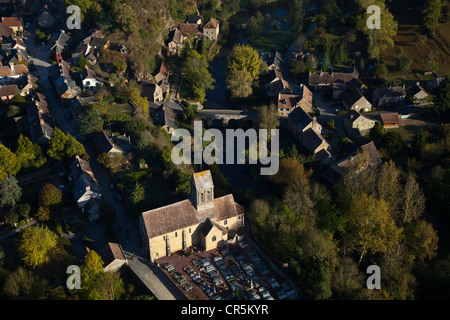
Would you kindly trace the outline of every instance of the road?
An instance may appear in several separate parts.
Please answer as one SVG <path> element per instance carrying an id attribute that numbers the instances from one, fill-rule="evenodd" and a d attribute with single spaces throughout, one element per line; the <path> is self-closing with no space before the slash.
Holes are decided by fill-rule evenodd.
<path id="1" fill-rule="evenodd" d="M 35 43 L 33 33 L 26 30 L 24 34 L 24 40 L 28 51 L 32 53 L 34 63 L 36 67 L 32 74 L 38 76 L 41 89 L 45 95 L 51 112 L 58 126 L 62 131 L 70 133 L 74 137 L 83 144 L 87 153 L 90 157 L 90 166 L 96 178 L 99 183 L 104 201 L 111 205 L 116 214 L 116 220 L 113 227 L 118 231 L 119 242 L 126 253 L 130 256 L 135 252 L 138 257 L 130 261 L 130 266 L 149 288 L 156 297 L 161 300 L 169 300 L 182 299 L 178 290 L 168 290 L 165 283 L 158 278 L 158 269 L 148 264 L 143 257 L 145 256 L 141 242 L 139 231 L 135 223 L 129 219 L 122 205 L 115 200 L 115 193 L 109 189 L 109 185 L 114 182 L 113 178 L 107 169 L 100 165 L 96 159 L 96 155 L 83 138 L 79 131 L 75 121 L 66 119 L 65 116 L 68 110 L 64 109 L 54 92 L 51 84 L 48 78 L 50 65 L 49 60 L 51 47 L 58 35 L 53 33 L 49 42 L 43 45 Z M 34 30 L 36 22 L 35 20 L 29 28 L 29 30 Z"/>

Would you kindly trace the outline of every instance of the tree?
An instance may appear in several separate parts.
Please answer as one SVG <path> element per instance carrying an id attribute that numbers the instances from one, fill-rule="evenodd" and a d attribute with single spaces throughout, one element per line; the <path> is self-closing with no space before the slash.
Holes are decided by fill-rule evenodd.
<path id="1" fill-rule="evenodd" d="M 357 0 L 357 1 L 361 14 L 358 20 L 358 29 L 366 35 L 368 42 L 367 50 L 369 59 L 378 59 L 383 51 L 393 47 L 394 45 L 393 37 L 397 34 L 398 24 L 394 19 L 393 15 L 390 13 L 383 0 Z M 382 27 L 379 29 L 369 29 L 367 26 L 367 18 L 369 17 L 365 10 L 371 5 L 377 5 L 380 9 L 381 19 L 380 23 Z"/>
<path id="2" fill-rule="evenodd" d="M 349 225 L 351 230 L 350 235 L 355 248 L 360 252 L 359 265 L 362 259 L 369 251 L 373 253 L 380 253 L 385 252 L 389 248 L 398 245 L 402 235 L 402 229 L 397 227 L 389 211 L 389 204 L 383 199 L 377 199 L 373 196 L 369 196 L 363 193 L 353 197 L 350 207 Z"/>
<path id="3" fill-rule="evenodd" d="M 441 0 L 427 0 L 424 6 L 422 11 L 423 17 L 423 24 L 426 29 L 430 34 L 434 35 L 435 33 L 435 28 L 439 23 L 440 18 L 441 18 L 443 13 L 442 10 L 442 4 Z"/>
<path id="4" fill-rule="evenodd" d="M 437 233 L 432 224 L 426 221 L 422 220 L 415 223 L 410 227 L 407 233 L 407 243 L 410 250 L 418 260 L 422 262 L 426 259 L 431 259 L 437 256 L 438 243 L 439 239 Z"/>
<path id="5" fill-rule="evenodd" d="M 381 64 L 378 64 L 375 71 L 375 75 L 379 78 L 384 78 L 388 74 L 388 70 L 385 64 L 383 63 L 379 63 Z"/>
<path id="6" fill-rule="evenodd" d="M 9 175 L 15 175 L 20 169 L 20 163 L 13 152 L 2 144 L 0 142 L 0 180 L 4 179 L 5 178 Z"/>
<path id="7" fill-rule="evenodd" d="M 35 273 L 20 266 L 16 270 L 9 274 L 5 281 L 3 290 L 4 294 L 10 298 L 15 299 L 35 299 L 39 298 L 43 296 L 44 292 L 48 287 L 47 280 L 39 278 Z"/>
<path id="8" fill-rule="evenodd" d="M 57 248 L 57 235 L 46 227 L 44 226 L 29 226 L 22 231 L 20 238 L 18 250 L 25 264 L 26 265 L 33 268 L 39 267 L 50 260 L 50 256 Z"/>
<path id="9" fill-rule="evenodd" d="M 49 208 L 44 206 L 40 206 L 37 211 L 36 214 L 36 218 L 41 221 L 49 221 L 51 218 L 51 212 Z"/>
<path id="10" fill-rule="evenodd" d="M 96 108 L 88 107 L 81 111 L 78 117 L 77 116 L 77 121 L 79 125 L 80 132 L 85 135 L 101 131 L 103 128 L 104 122 L 102 118 L 98 109 Z"/>
<path id="11" fill-rule="evenodd" d="M 423 193 L 419 185 L 412 174 L 411 172 L 407 178 L 402 194 L 401 213 L 400 221 L 405 224 L 419 219 L 423 213 L 425 206 L 425 198 Z"/>
<path id="12" fill-rule="evenodd" d="M 260 72 L 260 68 L 261 60 L 259 59 L 257 51 L 248 44 L 241 45 L 236 45 L 232 50 L 228 56 L 227 61 L 227 74 L 235 70 L 241 71 L 245 71 L 249 72 L 253 80 L 258 79 Z"/>
<path id="13" fill-rule="evenodd" d="M 411 71 L 411 67 L 413 63 L 413 59 L 409 56 L 401 56 L 403 57 L 399 57 L 396 63 L 397 69 L 402 72 L 409 72 Z"/>
<path id="14" fill-rule="evenodd" d="M 136 87 L 132 89 L 130 93 L 130 99 L 133 104 L 137 106 L 143 111 L 145 115 L 147 115 L 149 110 L 148 100 L 144 97 L 141 96 L 141 91 L 139 90 L 140 89 Z"/>
<path id="15" fill-rule="evenodd" d="M 277 109 L 275 105 L 269 105 L 271 106 L 264 105 L 258 108 L 258 127 L 261 129 L 265 129 L 269 130 L 268 134 L 268 138 L 270 138 L 270 130 L 275 129 L 279 126 L 278 110 Z"/>
<path id="16" fill-rule="evenodd" d="M 248 25 L 247 29 L 249 34 L 249 38 L 251 41 L 257 38 L 264 28 L 264 18 L 261 12 L 257 10 L 257 13 L 249 19 Z"/>
<path id="17" fill-rule="evenodd" d="M 81 280 L 83 285 L 82 288 L 82 294 L 86 299 L 93 300 L 98 300 L 102 298 L 98 288 L 98 284 L 103 274 L 103 267 L 104 263 L 101 258 L 94 250 L 90 250 L 86 256 L 80 269 L 82 278 Z"/>
<path id="18" fill-rule="evenodd" d="M 0 208 L 14 208 L 20 199 L 22 195 L 22 191 L 19 185 L 17 180 L 13 175 L 7 178 L 0 181 Z"/>
<path id="19" fill-rule="evenodd" d="M 399 181 L 400 177 L 400 172 L 395 166 L 394 162 L 391 159 L 389 162 L 385 162 L 381 167 L 380 174 L 379 172 L 377 185 L 378 197 L 385 200 L 389 204 L 392 209 L 396 213 L 398 209 L 399 199 L 401 189 Z"/>
<path id="20" fill-rule="evenodd" d="M 206 90 L 212 90 L 214 87 L 214 83 L 215 81 L 208 70 L 208 65 L 206 57 L 201 55 L 193 49 L 187 52 L 186 60 L 182 64 L 181 70 L 182 78 L 182 85 L 189 93 L 190 97 L 201 102 L 204 102 L 206 95 Z"/>
<path id="21" fill-rule="evenodd" d="M 21 134 L 20 135 L 17 143 L 16 154 L 16 158 L 20 163 L 21 167 L 26 168 L 34 167 L 35 168 L 41 167 L 47 160 L 43 154 L 42 148 L 38 144 L 30 142 L 29 138 Z"/>
<path id="22" fill-rule="evenodd" d="M 86 153 L 84 148 L 82 144 L 75 139 L 70 133 L 65 134 L 62 130 L 56 127 L 49 142 L 48 150 L 47 152 L 49 157 L 56 160 L 61 160 L 65 158 L 69 158 L 73 157 L 77 155 L 83 155 Z"/>
<path id="23" fill-rule="evenodd" d="M 50 208 L 53 208 L 58 205 L 62 202 L 62 193 L 60 189 L 59 189 L 54 185 L 50 183 L 45 183 L 40 192 L 38 197 L 40 205 L 43 206 Z"/>
<path id="24" fill-rule="evenodd" d="M 334 289 L 334 291 L 340 299 L 357 299 L 361 291 L 363 290 L 364 278 L 363 274 L 359 271 L 356 263 L 349 257 L 343 256 L 340 260 L 339 265 L 333 274 L 332 280 Z"/>
<path id="25" fill-rule="evenodd" d="M 136 204 L 142 201 L 145 197 L 145 187 L 141 184 L 138 182 L 136 182 L 136 184 L 131 194 L 131 201 L 135 204 Z"/>
<path id="26" fill-rule="evenodd" d="M 249 96 L 252 92 L 252 78 L 249 72 L 245 71 L 234 70 L 227 74 L 227 87 L 231 92 L 231 96 L 235 98 L 244 98 Z"/>
<path id="27" fill-rule="evenodd" d="M 441 85 L 437 90 L 437 93 L 434 102 L 435 102 L 435 106 L 433 110 L 435 115 L 444 121 L 449 121 L 450 117 L 450 76 L 446 76 L 445 79 Z M 0 176 L 1 174 L 1 166 L 0 168 Z"/>

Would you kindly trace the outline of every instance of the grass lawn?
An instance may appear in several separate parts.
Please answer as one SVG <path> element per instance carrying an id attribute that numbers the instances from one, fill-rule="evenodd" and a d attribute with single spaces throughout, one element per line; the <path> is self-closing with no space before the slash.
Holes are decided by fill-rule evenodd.
<path id="1" fill-rule="evenodd" d="M 251 44 L 252 47 L 261 52 L 276 50 L 281 51 L 285 50 L 291 44 L 293 40 L 293 33 L 289 31 L 283 30 L 273 30 L 268 33 L 253 41 Z"/>

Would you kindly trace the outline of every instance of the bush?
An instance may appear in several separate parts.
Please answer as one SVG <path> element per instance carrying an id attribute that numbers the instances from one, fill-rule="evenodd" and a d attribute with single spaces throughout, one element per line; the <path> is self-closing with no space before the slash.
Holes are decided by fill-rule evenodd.
<path id="1" fill-rule="evenodd" d="M 400 57 L 397 61 L 396 65 L 398 70 L 402 72 L 407 72 L 411 71 L 411 67 L 413 63 L 413 59 L 412 58 L 408 56 L 403 56 L 405 57 Z"/>

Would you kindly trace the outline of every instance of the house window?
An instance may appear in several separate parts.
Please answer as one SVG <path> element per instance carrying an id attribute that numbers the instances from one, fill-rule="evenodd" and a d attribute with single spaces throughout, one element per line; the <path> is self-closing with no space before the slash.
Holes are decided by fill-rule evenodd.
<path id="1" fill-rule="evenodd" d="M 189 228 L 189 233 L 191 233 L 191 228 Z"/>
<path id="2" fill-rule="evenodd" d="M 212 237 L 212 242 L 215 242 L 216 241 L 216 237 L 214 234 Z"/>
<path id="3" fill-rule="evenodd" d="M 224 220 L 224 225 L 227 225 L 227 220 Z"/>
<path id="4" fill-rule="evenodd" d="M 163 236 L 163 240 L 166 240 L 165 236 Z"/>
<path id="5" fill-rule="evenodd" d="M 177 237 L 177 232 L 175 232 L 175 237 Z"/>

